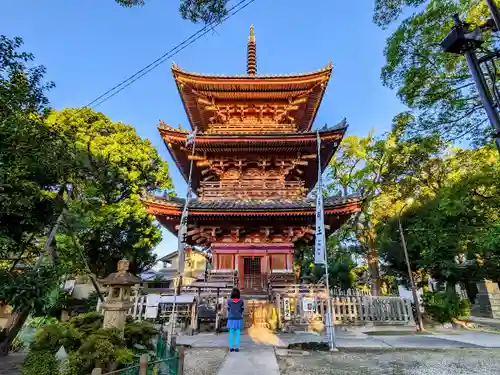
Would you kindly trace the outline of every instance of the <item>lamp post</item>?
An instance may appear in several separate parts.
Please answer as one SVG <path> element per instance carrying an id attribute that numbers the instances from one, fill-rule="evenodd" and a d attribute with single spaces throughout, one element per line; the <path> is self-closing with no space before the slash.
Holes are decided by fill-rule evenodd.
<path id="1" fill-rule="evenodd" d="M 422 332 L 424 329 L 421 310 L 420 309 L 420 305 L 417 293 L 417 289 L 414 280 L 409 259 L 405 238 L 403 233 L 403 229 L 401 221 L 401 216 L 403 209 L 413 202 L 413 199 L 408 199 L 405 203 L 399 212 L 397 216 L 400 236 L 405 258 L 408 273 L 416 312 L 417 318 L 417 331 Z"/>
<path id="2" fill-rule="evenodd" d="M 444 52 L 464 55 L 472 78 L 474 81 L 481 101 L 491 125 L 495 130 L 495 141 L 498 152 L 500 153 L 500 116 L 498 112 L 498 107 L 499 103 L 493 100 L 489 87 L 480 64 L 489 61 L 498 56 L 498 51 L 484 58 L 478 59 L 476 52 L 484 42 L 484 38 L 482 30 L 489 29 L 493 31 L 499 31 L 500 23 L 500 16 L 495 3 L 491 0 L 486 1 L 492 15 L 492 22 L 488 22 L 484 25 L 473 30 L 469 30 L 469 25 L 461 21 L 458 14 L 453 15 L 454 26 L 451 31 L 441 42 L 441 46 Z M 496 85 L 496 79 L 494 79 L 493 85 Z"/>

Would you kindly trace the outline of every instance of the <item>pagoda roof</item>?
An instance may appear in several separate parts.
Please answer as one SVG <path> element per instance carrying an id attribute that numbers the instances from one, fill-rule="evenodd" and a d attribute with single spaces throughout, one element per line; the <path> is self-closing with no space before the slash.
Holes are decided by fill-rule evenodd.
<path id="1" fill-rule="evenodd" d="M 192 199 L 188 207 L 188 220 L 193 217 L 199 222 L 204 219 L 208 220 L 227 217 L 255 219 L 259 220 L 266 217 L 275 220 L 279 217 L 284 218 L 301 217 L 310 222 L 315 221 L 316 207 L 316 199 L 306 199 L 287 200 L 283 199 L 275 200 L 202 200 Z M 148 212 L 153 215 L 168 229 L 175 234 L 176 227 L 179 223 L 183 208 L 185 203 L 185 199 L 176 197 L 149 197 L 143 200 Z M 352 214 L 359 211 L 361 200 L 357 195 L 342 197 L 324 197 L 324 204 L 325 222 L 333 227 L 337 227 Z"/>
<path id="2" fill-rule="evenodd" d="M 272 215 L 279 215 L 300 214 L 299 211 L 303 214 L 308 214 L 316 209 L 316 198 L 305 198 L 303 199 L 274 199 L 264 200 L 260 199 L 234 200 L 206 200 L 192 199 L 188 207 L 190 215 L 205 215 L 205 210 L 210 210 L 209 215 L 220 213 L 226 215 L 241 215 L 242 212 L 247 212 L 253 215 L 261 215 L 262 213 Z M 150 197 L 145 200 L 148 210 L 156 208 L 164 208 L 168 210 L 177 209 L 180 215 L 185 203 L 185 198 L 164 196 L 166 197 Z M 357 195 L 352 195 L 343 197 L 324 197 L 324 209 L 326 214 L 329 209 L 338 208 L 345 205 L 350 206 L 354 203 L 359 205 L 360 199 Z M 268 210 L 277 210 L 272 212 Z M 348 213 L 352 213 L 351 209 Z M 155 214 L 155 212 L 149 212 Z"/>
<path id="3" fill-rule="evenodd" d="M 317 154 L 317 132 L 308 131 L 299 133 L 270 133 L 266 134 L 252 133 L 232 135 L 224 133 L 218 134 L 196 134 L 195 151 L 201 153 L 215 155 L 223 155 L 227 157 L 241 155 L 248 155 L 252 153 L 264 154 L 277 156 L 286 155 L 296 156 L 298 153 Z M 187 182 L 189 178 L 189 170 L 190 162 L 189 157 L 192 151 L 184 147 L 189 133 L 185 130 L 175 129 L 161 122 L 159 130 L 172 158 Z M 318 131 L 321 141 L 321 168 L 322 172 L 327 167 L 341 141 L 348 127 L 347 122 L 344 120 L 336 126 L 331 128 L 324 128 Z M 311 189 L 317 181 L 317 159 L 311 159 L 305 173 L 305 187 Z M 199 187 L 202 175 L 199 167 L 194 163 L 192 178 L 192 185 L 195 190 Z"/>
<path id="4" fill-rule="evenodd" d="M 209 122 L 210 113 L 204 110 L 200 103 L 211 101 L 235 102 L 268 101 L 290 102 L 300 100 L 304 105 L 296 118 L 298 130 L 305 131 L 310 130 L 327 86 L 332 70 L 332 64 L 330 63 L 324 68 L 310 73 L 283 75 L 210 75 L 185 72 L 175 65 L 171 69 L 192 128 L 205 131 Z"/>

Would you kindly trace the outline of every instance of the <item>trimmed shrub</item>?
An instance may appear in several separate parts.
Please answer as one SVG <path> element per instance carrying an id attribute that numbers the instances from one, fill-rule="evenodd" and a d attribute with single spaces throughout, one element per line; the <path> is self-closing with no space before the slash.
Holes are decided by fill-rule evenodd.
<path id="1" fill-rule="evenodd" d="M 53 375 L 59 373 L 59 363 L 54 354 L 48 351 L 30 351 L 27 356 L 22 365 L 21 370 L 21 375 Z"/>
<path id="2" fill-rule="evenodd" d="M 466 299 L 461 299 L 457 294 L 443 291 L 437 292 L 426 292 L 423 296 L 423 306 L 427 315 L 428 315 L 434 320 L 442 324 L 445 323 L 450 323 L 458 319 L 466 317 L 470 314 L 470 302 Z"/>
<path id="3" fill-rule="evenodd" d="M 149 350 L 153 350 L 154 346 L 152 342 L 153 337 L 157 335 L 158 331 L 154 327 L 152 323 L 145 321 L 141 321 L 139 322 L 135 322 L 127 323 L 125 327 L 124 334 L 125 341 L 128 348 L 133 348 L 139 345 Z"/>

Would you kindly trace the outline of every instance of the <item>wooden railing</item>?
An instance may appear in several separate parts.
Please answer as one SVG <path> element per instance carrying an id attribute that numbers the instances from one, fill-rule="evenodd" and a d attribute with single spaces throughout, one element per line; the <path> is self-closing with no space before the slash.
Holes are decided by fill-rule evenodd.
<path id="1" fill-rule="evenodd" d="M 245 123 L 233 123 L 231 124 L 213 124 L 209 126 L 207 133 L 232 132 L 231 133 L 269 133 L 276 132 L 274 133 L 292 132 L 296 131 L 296 126 L 293 124 L 273 124 Z"/>
<path id="2" fill-rule="evenodd" d="M 304 197 L 306 192 L 303 181 L 279 181 L 259 180 L 232 180 L 227 181 L 207 182 L 201 182 L 199 192 L 201 199 L 216 199 L 220 198 L 231 199 L 238 199 L 250 197 L 255 198 L 293 198 Z"/>

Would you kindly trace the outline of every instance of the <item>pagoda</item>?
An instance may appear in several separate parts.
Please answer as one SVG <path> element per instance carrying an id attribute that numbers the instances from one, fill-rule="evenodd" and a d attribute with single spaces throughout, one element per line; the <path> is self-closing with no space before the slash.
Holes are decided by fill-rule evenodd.
<path id="1" fill-rule="evenodd" d="M 247 74 L 242 76 L 216 76 L 185 72 L 175 65 L 171 69 L 192 128 L 196 131 L 194 148 L 185 146 L 189 133 L 160 122 L 159 131 L 172 157 L 184 177 L 188 182 L 192 160 L 191 188 L 198 198 L 189 200 L 186 243 L 190 245 L 200 245 L 211 249 L 213 269 L 210 276 L 214 280 L 229 279 L 245 291 L 266 291 L 271 283 L 292 283 L 296 281 L 293 266 L 294 247 L 300 244 L 312 244 L 314 240 L 316 200 L 306 197 L 318 180 L 317 139 L 319 133 L 321 169 L 325 169 L 341 141 L 347 128 L 345 120 L 333 128 L 324 128 L 316 132 L 311 129 L 332 71 L 331 63 L 321 70 L 303 74 L 271 76 L 257 74 L 255 34 L 251 26 L 247 54 Z M 171 232 L 177 234 L 185 201 L 179 198 L 155 197 L 146 200 L 147 211 Z M 359 200 L 354 197 L 329 197 L 324 199 L 325 227 L 327 234 L 335 230 L 353 213 L 359 210 Z"/>

